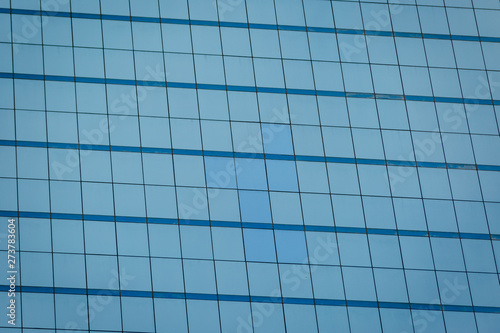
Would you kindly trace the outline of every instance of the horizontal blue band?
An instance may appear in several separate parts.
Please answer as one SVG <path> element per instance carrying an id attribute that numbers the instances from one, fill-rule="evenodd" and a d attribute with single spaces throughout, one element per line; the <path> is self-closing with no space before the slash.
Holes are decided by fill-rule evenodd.
<path id="1" fill-rule="evenodd" d="M 388 94 L 375 94 L 375 96 L 377 99 L 381 99 L 398 100 L 404 100 L 404 96 L 400 95 Z"/>
<path id="2" fill-rule="evenodd" d="M 178 293 L 160 292 L 153 292 L 153 297 L 156 298 L 161 298 L 180 299 L 185 299 L 185 294 L 183 293 Z"/>
<path id="3" fill-rule="evenodd" d="M 22 147 L 38 147 L 45 148 L 49 145 L 45 142 L 44 142 L 26 141 L 17 141 L 17 144 L 15 145 Z"/>
<path id="4" fill-rule="evenodd" d="M 256 223 L 242 222 L 242 227 L 252 229 L 273 229 L 273 224 L 269 223 Z"/>
<path id="5" fill-rule="evenodd" d="M 171 154 L 172 152 L 172 150 L 168 148 L 158 148 L 142 147 L 141 149 L 143 153 L 147 153 L 164 154 Z"/>
<path id="6" fill-rule="evenodd" d="M 162 87 L 166 87 L 166 82 L 162 81 L 149 81 L 137 80 L 136 83 L 139 86 L 151 86 Z"/>
<path id="7" fill-rule="evenodd" d="M 234 157 L 237 158 L 257 159 L 264 159 L 264 154 L 260 153 L 254 153 L 238 152 L 234 152 Z"/>
<path id="8" fill-rule="evenodd" d="M 287 94 L 286 93 L 286 89 L 284 88 L 263 87 L 257 87 L 257 92 L 266 93 Z"/>
<path id="9" fill-rule="evenodd" d="M 131 17 L 131 20 L 135 22 L 145 22 L 160 23 L 160 18 L 150 17 Z"/>
<path id="10" fill-rule="evenodd" d="M 103 84 L 106 82 L 104 78 L 99 78 L 81 77 L 75 77 L 75 82 L 86 83 L 90 83 Z"/>
<path id="11" fill-rule="evenodd" d="M 326 161 L 328 162 L 335 163 L 341 163 L 354 164 L 356 163 L 356 159 L 355 158 L 331 157 L 326 157 Z"/>
<path id="12" fill-rule="evenodd" d="M 134 291 L 120 290 L 121 296 L 128 297 L 145 297 L 150 298 L 154 295 L 153 294 L 152 292 L 144 291 Z"/>
<path id="13" fill-rule="evenodd" d="M 429 235 L 430 237 L 447 238 L 459 238 L 460 236 L 460 234 L 459 233 L 451 232 L 437 232 L 429 231 Z"/>
<path id="14" fill-rule="evenodd" d="M 449 40 L 451 39 L 451 35 L 439 34 L 431 34 L 425 33 L 421 35 L 423 38 L 432 39 L 442 39 Z"/>
<path id="15" fill-rule="evenodd" d="M 101 18 L 104 20 L 109 20 L 126 21 L 131 21 L 131 17 L 130 16 L 112 15 L 101 15 Z"/>
<path id="16" fill-rule="evenodd" d="M 392 166 L 406 166 L 415 167 L 416 165 L 416 163 L 412 161 L 402 161 L 388 160 L 386 161 L 387 165 Z"/>
<path id="17" fill-rule="evenodd" d="M 101 296 L 120 296 L 120 291 L 118 290 L 109 290 L 91 289 L 87 289 L 88 295 Z"/>
<path id="18" fill-rule="evenodd" d="M 234 156 L 233 152 L 219 151 L 203 151 L 203 155 L 205 156 L 220 157 L 232 157 Z"/>
<path id="19" fill-rule="evenodd" d="M 87 293 L 87 291 L 85 289 L 69 288 L 54 288 L 55 293 L 65 294 L 69 294 L 86 295 Z"/>
<path id="20" fill-rule="evenodd" d="M 136 85 L 136 81 L 134 80 L 120 79 L 116 79 L 106 78 L 106 83 L 108 84 L 125 85 Z"/>
<path id="21" fill-rule="evenodd" d="M 173 24 L 178 24 L 189 25 L 190 21 L 186 19 L 182 19 L 164 18 L 160 18 L 160 22 L 162 23 Z"/>
<path id="22" fill-rule="evenodd" d="M 442 305 L 443 310 L 447 311 L 451 311 L 468 312 L 473 312 L 473 307 L 469 306 L 448 305 L 447 305 Z"/>
<path id="23" fill-rule="evenodd" d="M 178 224 L 178 220 L 177 219 L 161 218 L 148 218 L 147 221 L 148 223 L 157 224 Z"/>
<path id="24" fill-rule="evenodd" d="M 111 151 L 124 152 L 141 152 L 141 148 L 139 147 L 118 146 L 117 146 L 110 146 Z"/>
<path id="25" fill-rule="evenodd" d="M 336 228 L 332 226 L 322 226 L 306 225 L 305 228 L 306 231 L 310 231 L 325 232 L 335 232 L 336 230 Z"/>
<path id="26" fill-rule="evenodd" d="M 295 160 L 295 156 L 291 155 L 272 154 L 265 154 L 265 158 L 267 159 L 274 160 L 286 160 L 293 161 Z"/>
<path id="27" fill-rule="evenodd" d="M 35 287 L 25 286 L 21 286 L 21 292 L 36 293 L 54 293 L 54 288 L 50 287 Z"/>
<path id="28" fill-rule="evenodd" d="M 340 34 L 346 34 L 363 35 L 364 33 L 364 31 L 363 30 L 351 29 L 336 29 L 336 32 Z"/>
<path id="29" fill-rule="evenodd" d="M 318 96 L 324 96 L 341 97 L 345 97 L 346 95 L 346 93 L 342 91 L 327 91 L 317 90 L 316 92 Z"/>
<path id="30" fill-rule="evenodd" d="M 51 213 L 39 212 L 24 212 L 20 211 L 18 214 L 19 217 L 32 218 L 38 218 L 49 219 L 51 215 L 49 214 Z"/>
<path id="31" fill-rule="evenodd" d="M 319 27 L 307 27 L 307 31 L 312 32 L 332 33 L 336 33 L 336 29 L 335 28 Z"/>
<path id="32" fill-rule="evenodd" d="M 210 226 L 210 222 L 207 220 L 185 220 L 181 219 L 178 221 L 179 225 L 200 226 Z"/>
<path id="33" fill-rule="evenodd" d="M 256 87 L 250 86 L 227 86 L 227 90 L 230 91 L 251 92 L 256 92 Z"/>
<path id="34" fill-rule="evenodd" d="M 249 28 L 254 29 L 274 30 L 276 30 L 278 29 L 278 26 L 276 25 L 268 24 L 250 23 L 249 24 Z"/>
<path id="35" fill-rule="evenodd" d="M 315 304 L 318 305 L 338 306 L 346 306 L 346 301 L 344 300 L 338 300 L 320 299 L 315 299 Z"/>
<path id="36" fill-rule="evenodd" d="M 377 302 L 373 301 L 357 301 L 347 300 L 346 303 L 347 306 L 360 307 L 367 307 L 374 308 L 378 307 L 378 306 Z"/>
<path id="37" fill-rule="evenodd" d="M 306 27 L 304 26 L 300 26 L 282 25 L 278 25 L 278 29 L 281 30 L 298 31 L 306 31 Z"/>
<path id="38" fill-rule="evenodd" d="M 95 19 L 101 19 L 101 18 L 100 14 L 82 13 L 71 13 L 71 16 L 74 18 L 78 18 Z"/>
<path id="39" fill-rule="evenodd" d="M 446 168 L 447 166 L 447 164 L 446 163 L 434 162 L 417 162 L 417 167 L 435 168 Z"/>
<path id="40" fill-rule="evenodd" d="M 63 76 L 45 75 L 45 80 L 52 81 L 70 82 L 74 82 L 75 80 L 75 78 L 73 77 Z"/>
<path id="41" fill-rule="evenodd" d="M 405 303 L 387 302 L 379 302 L 378 304 L 380 308 L 384 308 L 401 309 L 408 309 L 410 308 L 410 304 Z"/>
<path id="42" fill-rule="evenodd" d="M 487 240 L 491 239 L 490 234 L 486 234 L 470 233 L 460 233 L 460 237 L 464 239 L 483 239 Z"/>
<path id="43" fill-rule="evenodd" d="M 481 39 L 477 36 L 466 36 L 456 35 L 452 35 L 451 38 L 453 40 L 474 41 L 478 41 Z"/>
<path id="44" fill-rule="evenodd" d="M 304 156 L 296 155 L 295 158 L 298 161 L 305 161 L 320 162 L 324 162 L 326 161 L 325 157 L 321 156 Z"/>
<path id="45" fill-rule="evenodd" d="M 387 229 L 380 229 L 368 228 L 367 231 L 368 234 L 372 234 L 389 235 L 397 235 L 398 233 L 398 231 L 397 230 Z"/>
<path id="46" fill-rule="evenodd" d="M 78 149 L 78 144 L 68 143 L 49 143 L 47 144 L 48 148 L 69 149 Z"/>
<path id="47" fill-rule="evenodd" d="M 267 303 L 282 303 L 282 299 L 279 297 L 275 297 L 257 296 L 250 296 L 250 298 L 252 302 Z"/>
<path id="48" fill-rule="evenodd" d="M 175 88 L 199 89 L 212 90 L 247 91 L 265 93 L 287 94 L 300 95 L 345 96 L 355 98 L 366 98 L 371 99 L 375 98 L 400 100 L 427 101 L 432 101 L 446 103 L 464 103 L 469 104 L 500 105 L 500 101 L 488 99 L 469 99 L 442 97 L 399 95 L 376 95 L 372 93 L 361 93 L 337 91 L 321 91 L 306 89 L 291 89 L 267 87 L 239 86 L 234 86 L 210 84 L 201 84 L 177 82 L 147 81 L 141 81 L 122 79 L 76 77 L 66 76 L 52 76 L 35 74 L 11 73 L 1 72 L 0 78 L 9 78 L 35 80 L 81 82 L 91 83 L 124 85 L 139 86 L 153 86 Z"/>
<path id="49" fill-rule="evenodd" d="M 496 171 L 500 171 L 500 166 L 450 163 L 428 162 L 420 162 L 406 161 L 352 158 L 315 156 L 293 155 L 268 154 L 258 153 L 233 152 L 223 151 L 209 151 L 186 149 L 180 149 L 145 147 L 115 146 L 85 144 L 50 142 L 28 141 L 0 140 L 0 146 L 10 146 L 40 148 L 67 149 L 93 150 L 106 151 L 142 153 L 152 153 L 182 155 L 199 156 L 232 157 L 236 158 L 263 159 L 298 161 L 319 162 L 339 163 L 373 165 L 379 165 L 436 168 L 462 169 L 471 170 Z"/>
<path id="50" fill-rule="evenodd" d="M 206 294 L 190 293 L 186 293 L 186 299 L 201 300 L 217 300 L 217 295 L 213 294 Z"/>
<path id="51" fill-rule="evenodd" d="M 246 23 L 236 22 L 219 22 L 221 27 L 227 27 L 244 28 L 246 29 L 250 26 Z"/>
<path id="52" fill-rule="evenodd" d="M 205 26 L 217 26 L 226 27 L 245 28 L 275 30 L 304 31 L 330 33 L 364 35 L 387 36 L 433 39 L 479 41 L 488 42 L 500 42 L 500 38 L 496 37 L 488 37 L 476 36 L 439 34 L 396 32 L 379 30 L 345 29 L 339 29 L 323 27 L 265 24 L 233 22 L 224 22 L 204 20 L 172 19 L 174 18 L 146 17 L 115 15 L 106 15 L 78 13 L 47 11 L 20 9 L 0 8 L 0 13 L 24 15 L 68 17 L 92 19 L 117 20 L 120 21 L 164 23 Z"/>
<path id="53" fill-rule="evenodd" d="M 479 170 L 490 171 L 500 171 L 500 166 L 484 165 L 477 165 L 477 169 Z"/>
<path id="54" fill-rule="evenodd" d="M 115 221 L 115 217 L 114 216 L 96 215 L 84 215 L 83 218 L 84 220 L 97 221 L 104 221 L 113 222 Z"/>
<path id="55" fill-rule="evenodd" d="M 454 169 L 461 169 L 472 170 L 476 169 L 476 167 L 475 165 L 467 164 L 460 164 L 448 163 L 446 164 L 447 168 Z"/>
<path id="56" fill-rule="evenodd" d="M 295 225 L 283 224 L 273 224 L 275 230 L 292 230 L 301 231 L 305 230 L 304 225 L 298 225 L 300 224 Z"/>
<path id="57" fill-rule="evenodd" d="M 474 306 L 473 309 L 475 312 L 490 313 L 500 313 L 500 308 L 498 307 L 482 307 Z"/>
<path id="58" fill-rule="evenodd" d="M 283 298 L 283 303 L 288 304 L 299 304 L 314 305 L 314 299 L 302 298 Z"/>
<path id="59" fill-rule="evenodd" d="M 434 310 L 439 311 L 441 310 L 441 306 L 437 304 L 428 304 L 412 303 L 411 306 L 412 309 L 419 310 Z"/>
<path id="60" fill-rule="evenodd" d="M 159 292 L 127 290 L 114 290 L 75 288 L 59 288 L 45 287 L 17 286 L 15 290 L 24 293 L 47 293 L 64 294 L 114 296 L 132 297 L 182 299 L 193 300 L 201 300 L 249 302 L 295 304 L 338 306 L 363 307 L 374 308 L 390 308 L 403 309 L 447 311 L 475 312 L 490 313 L 500 313 L 500 307 L 466 306 L 431 304 L 409 303 L 383 302 L 352 300 L 301 298 L 273 297 L 245 295 L 227 295 L 187 293 Z M 5 285 L 0 285 L 0 291 L 5 291 L 9 290 L 9 286 Z"/>
<path id="61" fill-rule="evenodd" d="M 192 25 L 196 25 L 211 26 L 218 26 L 219 24 L 220 23 L 216 21 L 200 20 L 191 20 L 188 22 Z"/>
<path id="62" fill-rule="evenodd" d="M 250 296 L 231 295 L 220 295 L 219 293 L 218 297 L 219 301 L 230 301 L 245 302 L 249 302 L 250 300 Z"/>
<path id="63" fill-rule="evenodd" d="M 445 232 L 413 230 L 404 230 L 352 227 L 343 227 L 312 225 L 290 224 L 256 223 L 252 222 L 226 221 L 194 220 L 189 220 L 170 218 L 158 218 L 136 217 L 101 215 L 88 215 L 35 212 L 0 211 L 0 216 L 7 217 L 17 217 L 45 219 L 76 220 L 81 220 L 111 222 L 142 223 L 182 225 L 199 226 L 209 226 L 256 229 L 273 230 L 306 231 L 348 233 L 364 234 L 392 235 L 422 237 L 455 238 L 486 240 L 496 240 L 500 239 L 500 235 L 492 234 L 467 233 Z"/>
<path id="64" fill-rule="evenodd" d="M 414 38 L 422 38 L 422 34 L 418 33 L 400 32 L 394 32 L 394 36 L 397 37 Z"/>
<path id="65" fill-rule="evenodd" d="M 55 213 L 51 213 L 51 218 L 54 219 L 73 220 L 81 220 L 83 219 L 83 215 L 79 214 L 65 214 Z"/>
<path id="66" fill-rule="evenodd" d="M 391 31 L 372 30 L 365 30 L 365 34 L 367 35 L 378 36 L 388 36 L 392 37 L 393 36 L 393 32 Z"/>
<path id="67" fill-rule="evenodd" d="M 353 233 L 364 234 L 366 233 L 366 229 L 365 228 L 349 227 L 336 227 L 336 231 L 340 233 Z"/>
<path id="68" fill-rule="evenodd" d="M 385 165 L 386 163 L 387 162 L 383 160 L 371 159 L 361 159 L 360 158 L 356 159 L 356 161 L 358 164 L 362 164 L 377 165 Z"/>
<path id="69" fill-rule="evenodd" d="M 225 227 L 240 228 L 242 227 L 241 222 L 229 221 L 210 221 L 210 225 L 216 227 Z"/>
<path id="70" fill-rule="evenodd" d="M 413 236 L 422 237 L 426 237 L 428 236 L 428 232 L 426 231 L 406 230 L 398 230 L 398 234 L 401 236 Z"/>
<path id="71" fill-rule="evenodd" d="M 496 42 L 496 43 L 500 42 L 500 37 L 487 37 L 481 36 L 479 37 L 482 42 Z"/>
<path id="72" fill-rule="evenodd" d="M 144 217 L 132 217 L 116 216 L 116 221 L 119 222 L 131 222 L 140 223 L 144 223 L 146 222 L 146 218 Z"/>
<path id="73" fill-rule="evenodd" d="M 371 99 L 375 98 L 375 94 L 371 93 L 365 93 L 351 92 L 347 92 L 345 93 L 346 97 L 359 98 L 366 98 Z"/>

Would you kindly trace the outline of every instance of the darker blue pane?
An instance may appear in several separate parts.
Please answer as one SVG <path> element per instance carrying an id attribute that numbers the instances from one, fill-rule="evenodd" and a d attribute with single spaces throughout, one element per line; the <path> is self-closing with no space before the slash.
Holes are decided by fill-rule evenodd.
<path id="1" fill-rule="evenodd" d="M 245 243 L 246 257 L 247 261 L 275 262 L 276 260 L 275 246 L 274 243 L 273 231 L 269 230 L 245 229 L 244 232 L 244 239 Z"/>

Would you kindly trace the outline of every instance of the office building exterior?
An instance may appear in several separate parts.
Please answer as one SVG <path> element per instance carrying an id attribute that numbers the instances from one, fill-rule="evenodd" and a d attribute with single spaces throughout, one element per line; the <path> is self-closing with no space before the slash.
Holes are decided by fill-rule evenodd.
<path id="1" fill-rule="evenodd" d="M 366 0 L 0 0 L 0 228 L 1 308 L 0 333 L 102 332 L 253 333 L 378 333 L 497 333 L 500 326 L 500 4 L 497 0 Z"/>

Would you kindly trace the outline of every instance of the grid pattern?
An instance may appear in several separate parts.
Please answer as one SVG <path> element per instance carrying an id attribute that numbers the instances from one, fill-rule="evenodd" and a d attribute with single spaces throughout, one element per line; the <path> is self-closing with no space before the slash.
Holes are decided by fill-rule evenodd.
<path id="1" fill-rule="evenodd" d="M 328 1 L 324 0 L 0 0 L 0 217 L 15 217 L 19 232 L 17 326 L 0 321 L 0 331 L 10 333 L 90 332 L 289 333 L 302 332 L 496 333 L 500 324 L 500 6 L 499 0 Z M 7 228 L 0 230 L 0 257 L 7 258 Z M 0 284 L 1 304 L 7 306 L 9 285 Z M 0 278 L 7 280 L 7 260 L 1 260 Z"/>

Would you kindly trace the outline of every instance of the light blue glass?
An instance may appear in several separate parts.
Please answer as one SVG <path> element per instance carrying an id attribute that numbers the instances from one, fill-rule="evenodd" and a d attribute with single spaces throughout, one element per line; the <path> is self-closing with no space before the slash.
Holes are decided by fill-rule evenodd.
<path id="1" fill-rule="evenodd" d="M 196 259 L 212 259 L 212 249 L 211 236 L 210 229 L 206 227 L 188 226 L 180 226 L 180 233 L 182 249 L 182 253 L 184 258 Z"/>
<path id="2" fill-rule="evenodd" d="M 285 263 L 307 263 L 307 255 L 305 239 L 304 234 L 300 232 L 296 231 L 277 230 L 275 232 L 276 246 L 277 250 L 278 262 Z"/>
<path id="3" fill-rule="evenodd" d="M 282 191 L 298 191 L 297 177 L 295 165 L 294 161 L 282 161 L 268 160 L 266 164 L 269 186 L 269 190 Z"/>
<path id="4" fill-rule="evenodd" d="M 245 263 L 241 262 L 216 261 L 217 286 L 219 294 L 238 295 L 248 295 L 248 285 L 246 268 Z"/>
<path id="5" fill-rule="evenodd" d="M 153 291 L 172 292 L 184 292 L 184 279 L 182 269 L 182 263 L 180 259 L 173 259 L 155 258 L 151 260 L 151 266 L 153 281 Z"/>
<path id="6" fill-rule="evenodd" d="M 119 256 L 118 261 L 120 273 L 120 284 L 121 288 L 129 290 L 151 291 L 151 280 L 150 261 L 148 258 L 132 257 Z M 132 274 L 133 279 L 129 278 Z"/>
<path id="7" fill-rule="evenodd" d="M 54 284 L 56 287 L 75 288 L 86 288 L 85 263 L 85 259 L 83 255 L 63 254 L 55 254 L 53 259 L 54 261 Z"/>
<path id="8" fill-rule="evenodd" d="M 188 260 L 184 259 L 183 262 L 184 275 L 185 283 L 185 288 L 187 293 L 198 293 L 213 294 L 216 290 L 216 286 L 213 262 L 209 261 L 201 260 Z"/>
<path id="9" fill-rule="evenodd" d="M 186 311 L 185 300 L 171 299 L 167 299 L 155 298 L 154 301 L 155 318 L 156 330 L 162 330 L 173 329 L 177 332 L 187 333 L 187 324 Z"/>
<path id="10" fill-rule="evenodd" d="M 86 267 L 88 288 L 100 289 L 119 290 L 117 256 L 90 255 L 86 255 Z"/>
<path id="11" fill-rule="evenodd" d="M 132 297 L 121 297 L 122 315 L 124 316 L 123 323 L 123 329 L 126 330 L 131 330 L 131 331 L 140 329 L 146 332 L 154 332 L 155 328 L 154 327 L 153 302 L 152 298 Z M 142 316 L 142 320 L 138 320 L 138 317 L 133 315 L 134 314 Z"/>
<path id="12" fill-rule="evenodd" d="M 116 226 L 118 253 L 120 255 L 125 255 L 146 256 L 149 254 L 148 245 L 147 226 L 144 224 L 121 222 L 117 222 Z"/>
<path id="13" fill-rule="evenodd" d="M 94 221 L 84 221 L 85 239 L 85 249 L 86 253 L 91 254 L 108 254 L 112 255 L 117 253 L 116 246 L 116 239 L 115 224 L 111 223 Z"/>
<path id="14" fill-rule="evenodd" d="M 400 270 L 392 269 L 374 269 L 375 283 L 376 283 L 378 300 L 385 302 L 408 302 L 404 273 Z"/>

